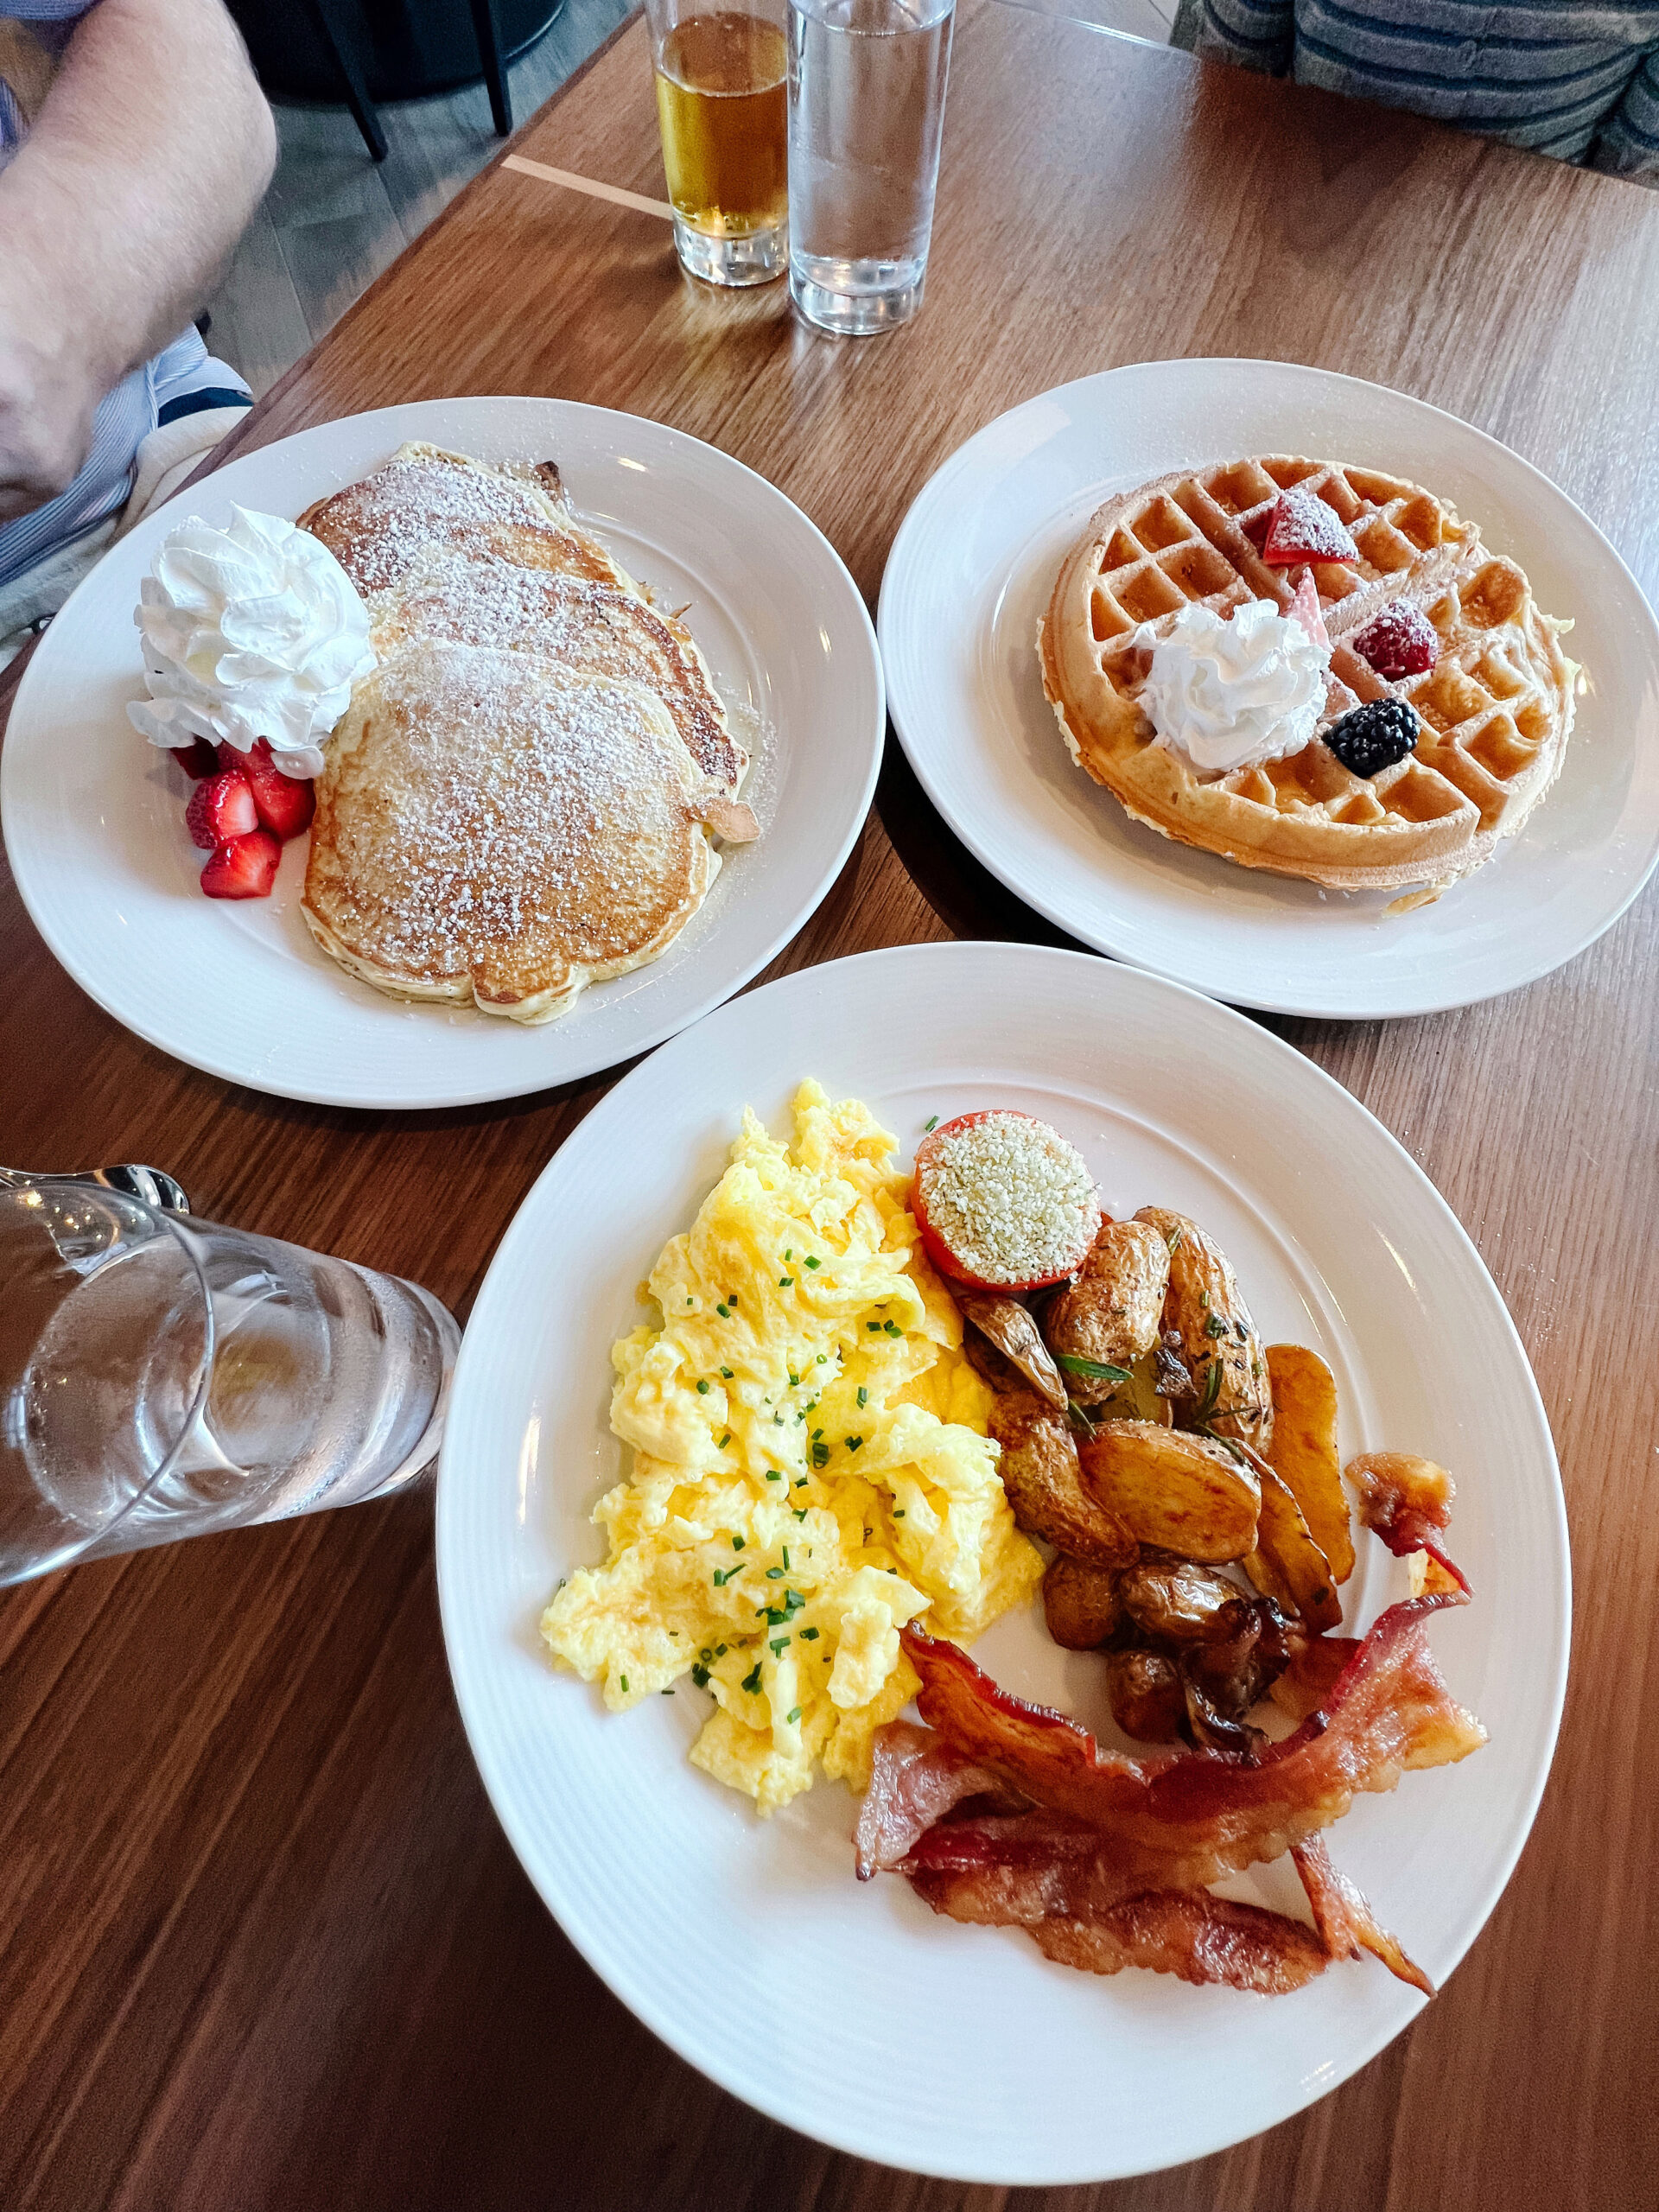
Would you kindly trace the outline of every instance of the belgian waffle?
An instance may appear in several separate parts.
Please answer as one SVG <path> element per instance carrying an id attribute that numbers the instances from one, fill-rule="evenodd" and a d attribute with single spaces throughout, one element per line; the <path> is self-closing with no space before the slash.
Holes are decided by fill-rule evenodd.
<path id="1" fill-rule="evenodd" d="M 1139 819 L 1172 838 L 1262 868 L 1344 889 L 1443 887 L 1488 859 L 1498 838 L 1514 834 L 1557 774 L 1572 728 L 1574 669 L 1560 650 L 1560 624 L 1538 610 L 1522 570 L 1484 548 L 1477 529 L 1430 491 L 1374 469 L 1275 455 L 1178 471 L 1105 503 L 1064 562 L 1038 637 L 1044 686 L 1071 757 Z M 1314 493 L 1334 510 L 1359 550 L 1357 561 L 1309 563 L 1332 648 L 1329 688 L 1318 735 L 1290 757 L 1209 778 L 1162 742 L 1137 701 L 1156 644 L 1189 603 L 1206 606 L 1225 619 L 1247 601 L 1265 599 L 1287 610 L 1299 571 L 1267 565 L 1260 550 L 1274 500 L 1292 485 Z M 1331 722 L 1357 703 L 1394 696 L 1409 702 L 1421 721 L 1416 752 L 1368 779 L 1351 773 L 1321 741 Z M 1415 604 L 1435 628 L 1440 648 L 1433 671 L 1388 683 L 1353 649 L 1351 640 L 1391 601 Z"/>

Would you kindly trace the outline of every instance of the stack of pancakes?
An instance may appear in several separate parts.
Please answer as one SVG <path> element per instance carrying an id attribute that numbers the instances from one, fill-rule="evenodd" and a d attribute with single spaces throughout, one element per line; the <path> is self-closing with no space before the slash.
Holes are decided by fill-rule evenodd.
<path id="1" fill-rule="evenodd" d="M 326 750 L 302 911 L 322 949 L 365 982 L 397 996 L 465 1002 L 529 1023 L 564 1014 L 588 983 L 630 970 L 661 955 L 698 909 L 721 864 L 712 836 L 739 842 L 757 834 L 753 816 L 736 796 L 748 765 L 690 632 L 658 610 L 575 518 L 552 462 L 488 466 L 426 444 L 407 444 L 377 474 L 317 504 L 299 518 L 339 559 L 369 606 L 379 666 L 359 683 Z"/>

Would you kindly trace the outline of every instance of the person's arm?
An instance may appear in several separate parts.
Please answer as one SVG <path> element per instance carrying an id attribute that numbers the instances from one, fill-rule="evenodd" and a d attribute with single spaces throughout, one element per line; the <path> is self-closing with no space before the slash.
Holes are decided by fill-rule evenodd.
<path id="1" fill-rule="evenodd" d="M 86 455 L 96 405 L 125 373 L 179 334 L 201 306 L 268 183 L 276 156 L 274 125 L 236 29 L 218 0 L 101 0 L 75 29 L 58 74 L 24 144 L 0 175 L 0 524 L 64 490 Z"/>
<path id="2" fill-rule="evenodd" d="M 1659 49 L 1654 50 L 1636 73 L 1614 113 L 1602 124 L 1589 157 L 1590 167 L 1659 189 Z"/>

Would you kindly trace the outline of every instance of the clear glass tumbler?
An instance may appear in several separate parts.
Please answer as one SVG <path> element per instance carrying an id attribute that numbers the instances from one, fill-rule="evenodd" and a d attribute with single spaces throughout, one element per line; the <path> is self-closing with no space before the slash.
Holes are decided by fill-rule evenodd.
<path id="1" fill-rule="evenodd" d="M 45 1179 L 24 1187 L 0 1187 L 0 1586 L 69 1563 L 386 1494 L 425 1470 L 437 1451 L 460 1332 L 448 1311 L 420 1287 L 283 1243 L 161 1210 L 91 1181 Z"/>
<path id="2" fill-rule="evenodd" d="M 954 0 L 790 0 L 788 43 L 790 284 L 792 303 L 810 324 L 838 335 L 873 334 L 907 321 L 921 304 L 933 213 L 954 15 Z"/>
<path id="3" fill-rule="evenodd" d="M 711 283 L 734 287 L 765 283 L 781 274 L 787 261 L 787 162 L 785 0 L 740 0 L 740 4 L 709 8 L 701 0 L 646 0 L 665 173 L 680 262 L 691 275 Z"/>

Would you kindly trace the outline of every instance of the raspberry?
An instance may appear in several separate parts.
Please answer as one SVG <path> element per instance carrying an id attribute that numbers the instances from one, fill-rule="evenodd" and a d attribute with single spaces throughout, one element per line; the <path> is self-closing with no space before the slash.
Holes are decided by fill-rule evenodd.
<path id="1" fill-rule="evenodd" d="M 1281 493 L 1271 509 L 1262 556 L 1269 565 L 1284 566 L 1303 561 L 1354 562 L 1359 558 L 1358 549 L 1335 510 L 1317 494 L 1299 486 Z"/>
<path id="2" fill-rule="evenodd" d="M 1409 600 L 1395 600 L 1384 607 L 1352 640 L 1354 648 L 1382 678 L 1391 681 L 1431 670 L 1438 658 L 1439 635 L 1425 614 Z"/>
<path id="3" fill-rule="evenodd" d="M 1340 762 L 1354 774 L 1369 779 L 1415 750 L 1418 741 L 1418 721 L 1414 709 L 1403 701 L 1391 698 L 1363 703 L 1344 715 L 1325 733 L 1325 741 Z"/>

